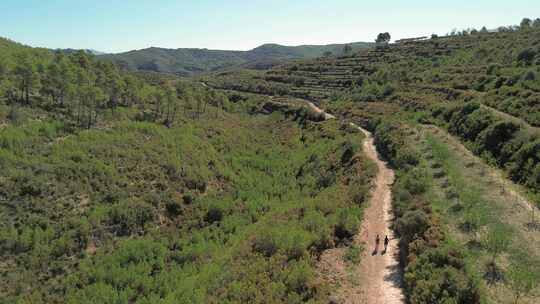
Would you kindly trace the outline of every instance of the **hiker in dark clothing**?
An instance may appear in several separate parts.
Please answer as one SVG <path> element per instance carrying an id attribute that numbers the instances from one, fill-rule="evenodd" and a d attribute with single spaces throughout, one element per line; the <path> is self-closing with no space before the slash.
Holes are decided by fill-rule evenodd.
<path id="1" fill-rule="evenodd" d="M 384 252 L 388 251 L 387 250 L 387 247 L 389 243 L 389 239 L 387 235 L 385 236 L 384 245 Z"/>

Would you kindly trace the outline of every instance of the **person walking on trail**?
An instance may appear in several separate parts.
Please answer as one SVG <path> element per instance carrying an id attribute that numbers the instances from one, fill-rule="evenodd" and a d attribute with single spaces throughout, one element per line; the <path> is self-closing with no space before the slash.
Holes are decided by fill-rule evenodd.
<path id="1" fill-rule="evenodd" d="M 380 238 L 379 234 L 377 234 L 375 242 L 375 252 L 379 251 L 378 250 L 378 247 L 380 242 Z"/>
<path id="2" fill-rule="evenodd" d="M 389 240 L 388 235 L 385 236 L 384 245 L 384 252 L 388 251 L 387 250 L 388 244 L 389 244 Z"/>

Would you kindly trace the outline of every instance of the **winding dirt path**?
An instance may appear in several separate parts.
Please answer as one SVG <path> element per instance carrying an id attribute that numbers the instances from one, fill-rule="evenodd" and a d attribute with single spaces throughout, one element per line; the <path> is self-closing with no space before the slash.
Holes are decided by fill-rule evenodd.
<path id="1" fill-rule="evenodd" d="M 377 164 L 378 172 L 369 205 L 366 209 L 360 234 L 356 237 L 355 242 L 364 244 L 364 253 L 360 264 L 357 270 L 361 276 L 360 288 L 365 289 L 364 296 L 360 300 L 352 299 L 345 303 L 383 303 L 387 304 L 394 303 L 404 303 L 404 298 L 401 287 L 402 275 L 398 260 L 398 241 L 390 228 L 392 223 L 392 205 L 391 186 L 394 181 L 394 173 L 379 157 L 374 144 L 374 140 L 370 132 L 356 126 L 360 130 L 367 136 L 363 144 L 365 154 Z M 378 233 L 381 238 L 381 243 L 385 236 L 389 238 L 390 242 L 386 251 L 382 248 L 375 248 L 375 238 Z"/>
<path id="2" fill-rule="evenodd" d="M 372 133 L 350 122 L 351 126 L 356 128 L 366 135 L 363 145 L 364 152 L 378 166 L 378 173 L 376 177 L 369 204 L 365 211 L 361 229 L 354 239 L 354 244 L 364 248 L 360 263 L 351 267 L 346 266 L 343 258 L 346 248 L 337 248 L 326 251 L 321 257 L 319 268 L 321 277 L 337 287 L 334 294 L 330 299 L 330 303 L 358 304 L 362 303 L 373 304 L 396 304 L 405 302 L 401 286 L 402 274 L 398 259 L 398 240 L 394 237 L 393 232 L 390 228 L 392 223 L 391 185 L 394 181 L 394 172 L 380 159 L 375 147 Z M 313 110 L 324 115 L 326 119 L 335 119 L 335 116 L 325 112 L 312 103 L 308 102 L 308 106 Z M 383 241 L 386 235 L 391 240 L 386 251 L 384 251 Z M 375 238 L 379 233 L 381 240 L 380 248 L 375 249 Z"/>

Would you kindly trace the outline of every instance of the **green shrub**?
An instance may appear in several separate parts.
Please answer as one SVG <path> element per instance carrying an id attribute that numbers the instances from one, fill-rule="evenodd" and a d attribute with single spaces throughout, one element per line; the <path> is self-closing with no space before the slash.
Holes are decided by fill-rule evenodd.
<path id="1" fill-rule="evenodd" d="M 414 168 L 408 172 L 400 179 L 400 183 L 403 183 L 404 188 L 411 194 L 416 195 L 426 192 L 427 188 L 428 179 L 427 178 L 427 173 L 425 170 L 418 168 Z"/>
<path id="2" fill-rule="evenodd" d="M 351 239 L 358 231 L 362 211 L 358 208 L 348 208 L 339 210 L 337 216 L 337 222 L 335 228 L 334 234 L 336 238 L 340 241 L 346 241 Z"/>
<path id="3" fill-rule="evenodd" d="M 517 61 L 524 64 L 529 65 L 530 65 L 535 57 L 537 52 L 534 50 L 530 48 L 528 48 L 519 52 L 517 56 Z"/>
<path id="4" fill-rule="evenodd" d="M 302 294 L 308 291 L 310 281 L 313 276 L 313 271 L 310 265 L 304 261 L 299 262 L 294 262 L 289 265 L 289 270 L 286 275 L 286 279 L 285 282 L 288 289 L 293 291 L 299 294 Z"/>
<path id="5" fill-rule="evenodd" d="M 420 210 L 412 210 L 404 213 L 402 217 L 397 220 L 396 229 L 400 236 L 404 237 L 406 239 L 411 240 L 416 237 L 422 237 L 429 227 L 430 223 L 429 218 L 427 214 Z"/>
<path id="6" fill-rule="evenodd" d="M 419 154 L 406 140 L 407 136 L 405 132 L 407 128 L 406 126 L 396 122 L 382 121 L 376 126 L 374 134 L 375 144 L 379 153 L 388 160 L 390 164 L 397 168 L 402 168 L 416 166 L 419 161 Z"/>
<path id="7" fill-rule="evenodd" d="M 313 244 L 316 253 L 320 253 L 326 249 L 330 248 L 333 244 L 333 235 L 332 228 L 329 223 L 328 219 L 319 211 L 312 210 L 307 212 L 303 220 L 303 228 L 312 233 L 313 237 L 314 237 Z"/>
<path id="8" fill-rule="evenodd" d="M 254 251 L 264 255 L 264 256 L 269 257 L 273 256 L 279 250 L 277 236 L 273 232 L 264 230 L 258 233 L 254 238 L 252 242 L 252 246 Z"/>
<path id="9" fill-rule="evenodd" d="M 205 217 L 205 221 L 211 224 L 215 222 L 218 222 L 222 220 L 224 215 L 224 211 L 223 210 L 220 206 L 216 205 L 211 205 L 208 210 Z"/>
<path id="10" fill-rule="evenodd" d="M 270 257 L 279 252 L 285 255 L 290 260 L 298 260 L 306 254 L 309 247 L 312 243 L 313 239 L 310 234 L 303 230 L 299 229 L 293 229 L 285 227 L 277 227 L 275 228 L 267 228 L 264 230 L 257 233 L 252 242 L 253 250 L 267 257 Z"/>
<path id="11" fill-rule="evenodd" d="M 147 203 L 137 200 L 127 200 L 117 204 L 110 210 L 109 217 L 112 224 L 116 226 L 116 232 L 120 235 L 127 235 L 144 232 L 145 225 L 154 220 L 155 215 L 155 211 L 153 207 Z"/>
<path id="12" fill-rule="evenodd" d="M 496 64 L 491 64 L 488 66 L 487 73 L 489 75 L 496 75 L 498 74 L 501 67 L 500 65 Z"/>
<path id="13" fill-rule="evenodd" d="M 520 127 L 516 124 L 512 122 L 508 122 L 500 121 L 501 122 L 496 122 L 490 125 L 481 132 L 475 142 L 475 153 L 481 154 L 485 152 L 489 153 L 492 158 L 499 158 L 500 163 L 506 163 L 508 159 L 500 159 L 499 157 L 504 145 L 514 137 L 514 133 L 518 131 Z"/>
<path id="14" fill-rule="evenodd" d="M 536 75 L 534 71 L 530 70 L 526 72 L 523 76 L 523 80 L 526 81 L 532 81 L 536 80 Z"/>
<path id="15" fill-rule="evenodd" d="M 11 123 L 17 126 L 21 125 L 25 120 L 25 115 L 17 105 L 13 105 L 15 106 L 11 106 L 8 115 L 7 113 L 7 118 L 9 119 Z"/>
<path id="16" fill-rule="evenodd" d="M 172 199 L 168 201 L 167 201 L 165 205 L 167 212 L 171 217 L 175 217 L 183 213 L 183 206 L 181 202 L 180 202 L 176 200 Z"/>
<path id="17" fill-rule="evenodd" d="M 95 303 L 112 304 L 125 304 L 129 303 L 129 299 L 127 294 L 123 292 L 119 292 L 111 286 L 107 284 L 102 282 L 97 283 L 89 286 L 69 296 L 67 303 L 72 304 L 91 304 Z"/>
<path id="18" fill-rule="evenodd" d="M 464 304 L 481 302 L 481 297 L 479 285 L 479 281 L 470 275 L 467 271 L 464 265 L 462 252 L 450 246 L 446 246 L 435 249 L 430 249 L 421 255 L 406 268 L 404 288 L 410 303 L 457 303 Z"/>
<path id="19" fill-rule="evenodd" d="M 344 257 L 345 261 L 346 261 L 355 265 L 359 264 L 361 260 L 361 256 L 364 249 L 355 245 L 350 245 L 352 246 L 348 247 L 345 253 Z"/>

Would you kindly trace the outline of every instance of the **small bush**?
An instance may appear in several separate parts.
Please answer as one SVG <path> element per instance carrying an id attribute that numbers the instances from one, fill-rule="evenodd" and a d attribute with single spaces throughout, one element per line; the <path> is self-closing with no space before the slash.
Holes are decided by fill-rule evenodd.
<path id="1" fill-rule="evenodd" d="M 347 209 L 341 209 L 337 216 L 337 223 L 335 229 L 335 234 L 336 238 L 340 241 L 350 240 L 358 231 L 359 226 L 360 222 L 360 217 L 361 211 L 357 208 L 349 208 Z"/>
<path id="2" fill-rule="evenodd" d="M 166 202 L 165 206 L 168 214 L 172 217 L 175 217 L 183 213 L 182 212 L 183 207 L 181 203 L 175 200 L 171 200 L 167 202 Z"/>
<path id="3" fill-rule="evenodd" d="M 352 246 L 348 247 L 345 253 L 344 257 L 345 261 L 346 261 L 355 265 L 359 264 L 361 260 L 361 256 L 363 251 L 363 248 L 355 245 L 350 245 Z"/>
<path id="4" fill-rule="evenodd" d="M 523 63 L 527 65 L 530 65 L 534 59 L 536 55 L 536 51 L 532 49 L 528 48 L 523 50 L 518 53 L 517 60 L 518 62 Z"/>
<path id="5" fill-rule="evenodd" d="M 406 174 L 403 177 L 400 181 L 408 192 L 414 195 L 420 194 L 424 193 L 427 189 L 427 178 L 425 170 L 418 168 L 414 168 Z"/>
<path id="6" fill-rule="evenodd" d="M 224 215 L 224 212 L 221 207 L 220 207 L 216 205 L 211 205 L 213 206 L 210 206 L 207 212 L 205 217 L 205 221 L 211 224 L 222 220 Z"/>
<path id="7" fill-rule="evenodd" d="M 111 210 L 109 216 L 112 224 L 116 226 L 116 232 L 120 235 L 130 235 L 130 234 L 143 232 L 145 227 L 146 223 L 153 221 L 155 214 L 154 208 L 149 204 L 145 202 L 137 200 L 126 200 L 115 205 Z"/>
<path id="8" fill-rule="evenodd" d="M 304 261 L 298 262 L 290 264 L 290 269 L 287 274 L 285 282 L 289 290 L 291 290 L 299 294 L 303 294 L 308 290 L 310 281 L 313 276 L 313 271 L 309 264 Z"/>
<path id="9" fill-rule="evenodd" d="M 464 267 L 463 254 L 458 250 L 450 246 L 446 246 L 441 248 L 431 249 L 421 255 L 407 267 L 405 275 L 405 291 L 408 296 L 409 301 L 413 304 L 428 303 L 448 303 L 469 304 L 480 303 L 481 298 L 479 284 L 478 280 L 471 276 Z"/>
<path id="10" fill-rule="evenodd" d="M 408 239 L 412 239 L 414 237 L 422 237 L 429 227 L 430 223 L 429 218 L 427 214 L 420 210 L 407 211 L 398 221 L 396 225 L 398 234 Z"/>
<path id="11" fill-rule="evenodd" d="M 536 80 L 536 73 L 533 71 L 530 70 L 526 72 L 523 76 L 523 80 L 526 81 L 532 81 Z"/>
<path id="12" fill-rule="evenodd" d="M 14 105 L 15 106 L 10 107 L 9 113 L 8 113 L 7 117 L 12 124 L 16 125 L 20 125 L 23 123 L 24 119 L 24 114 L 20 109 L 18 106 Z"/>
<path id="13" fill-rule="evenodd" d="M 275 234 L 269 231 L 263 231 L 258 233 L 255 237 L 252 242 L 252 247 L 254 251 L 259 253 L 267 257 L 273 256 L 279 249 L 278 245 L 278 241 Z"/>
<path id="14" fill-rule="evenodd" d="M 496 64 L 490 64 L 487 70 L 487 74 L 490 75 L 497 75 L 501 67 L 500 65 Z"/>

